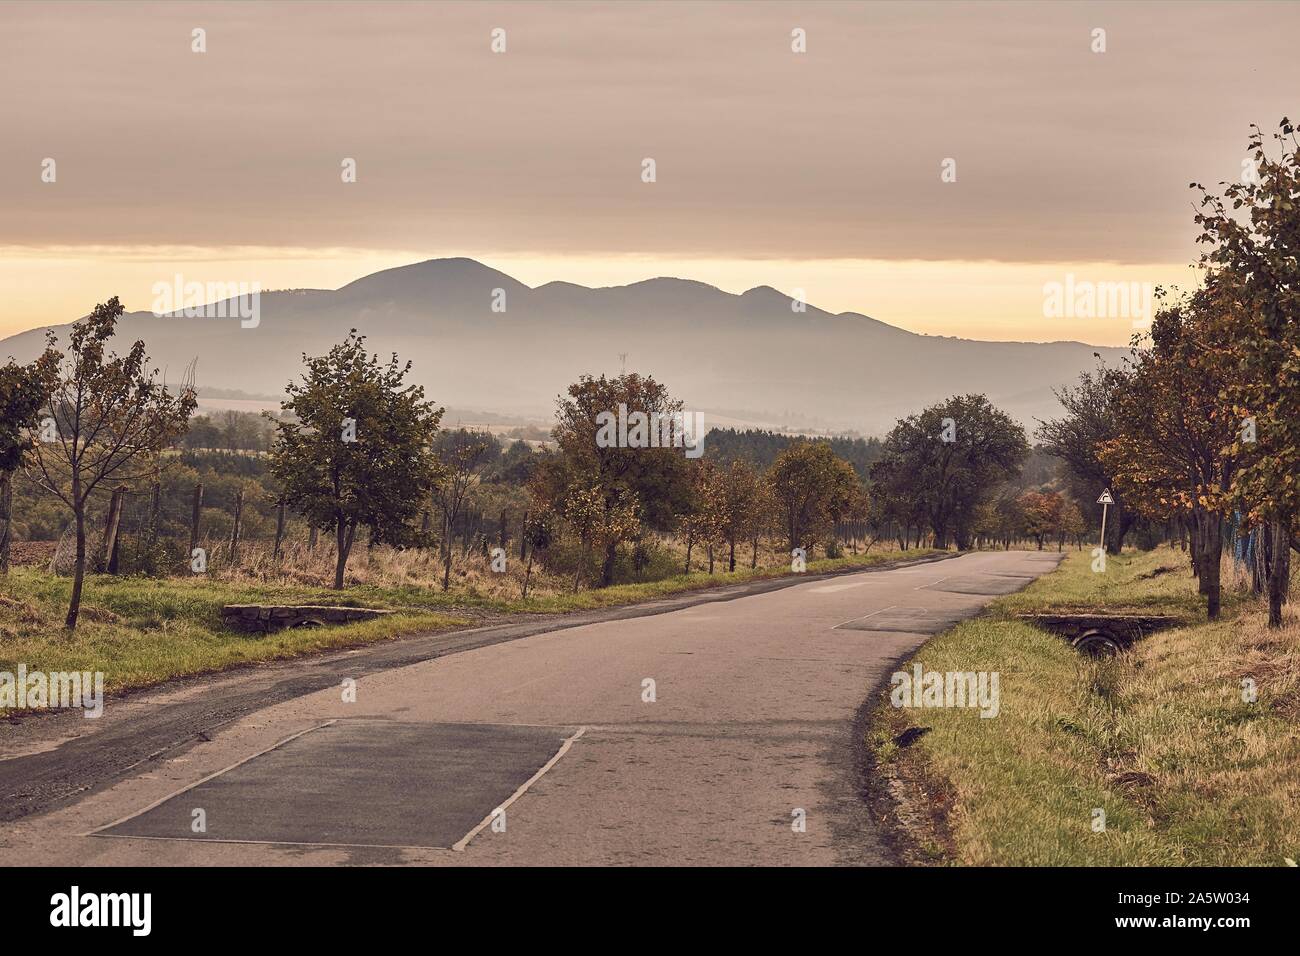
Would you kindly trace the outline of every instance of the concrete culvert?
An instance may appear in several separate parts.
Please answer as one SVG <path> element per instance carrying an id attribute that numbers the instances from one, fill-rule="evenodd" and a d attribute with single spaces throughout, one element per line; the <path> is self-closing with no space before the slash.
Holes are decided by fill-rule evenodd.
<path id="1" fill-rule="evenodd" d="M 1081 652 L 1096 657 L 1108 657 L 1117 655 L 1123 646 L 1108 632 L 1095 628 L 1088 630 L 1073 641 L 1071 645 Z"/>

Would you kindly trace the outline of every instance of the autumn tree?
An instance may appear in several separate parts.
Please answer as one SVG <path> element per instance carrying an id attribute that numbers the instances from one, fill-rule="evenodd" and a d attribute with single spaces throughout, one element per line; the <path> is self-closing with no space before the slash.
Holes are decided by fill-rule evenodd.
<path id="1" fill-rule="evenodd" d="M 678 530 L 685 543 L 684 574 L 690 574 L 694 552 L 697 545 L 703 545 L 711 550 L 712 546 L 721 536 L 721 517 L 718 505 L 719 468 L 714 461 L 706 459 L 698 462 L 690 469 L 690 492 L 685 510 L 680 517 Z"/>
<path id="2" fill-rule="evenodd" d="M 497 457 L 497 446 L 490 433 L 469 431 L 463 428 L 441 432 L 434 441 L 434 450 L 441 465 L 441 478 L 434 486 L 433 499 L 443 517 L 442 556 L 444 563 L 442 589 L 448 591 L 453 557 L 452 537 L 470 492 L 479 478 L 479 471 Z"/>
<path id="3" fill-rule="evenodd" d="M 1022 519 L 1022 530 L 1035 540 L 1038 550 L 1043 550 L 1044 540 L 1056 535 L 1060 526 L 1064 501 L 1058 493 L 1027 490 L 1017 497 Z"/>
<path id="4" fill-rule="evenodd" d="M 1283 117 L 1269 147 L 1261 130 L 1254 126 L 1247 147 L 1251 160 L 1251 174 L 1213 194 L 1199 183 L 1191 184 L 1201 195 L 1197 216 L 1207 287 L 1219 287 L 1221 297 L 1230 297 L 1236 307 L 1217 313 L 1231 328 L 1210 357 L 1232 373 L 1225 396 L 1244 427 L 1248 419 L 1254 441 L 1240 443 L 1241 460 L 1230 492 L 1252 523 L 1267 525 L 1269 558 L 1269 626 L 1282 626 L 1281 610 L 1287 594 L 1296 519 L 1300 514 L 1300 156 L 1293 123 Z"/>
<path id="5" fill-rule="evenodd" d="M 524 522 L 522 534 L 528 554 L 522 588 L 521 599 L 526 600 L 528 596 L 528 589 L 535 558 L 539 553 L 544 554 L 554 543 L 556 536 L 556 517 L 549 509 L 529 513 Z"/>
<path id="6" fill-rule="evenodd" d="M 538 470 L 547 472 L 532 487 L 546 496 L 542 504 L 552 504 L 567 515 L 582 514 L 582 527 L 591 531 L 587 541 L 600 543 L 602 553 L 601 586 L 613 584 L 618 545 L 640 533 L 643 527 L 668 532 L 687 508 L 690 492 L 687 452 L 679 438 L 675 447 L 673 435 L 680 435 L 681 403 L 671 398 L 665 386 L 647 376 L 627 372 L 615 378 L 583 376 L 568 389 L 568 397 L 557 401 L 557 423 L 552 433 L 560 449 L 562 461 L 547 463 Z M 644 416 L 647 422 L 669 423 L 659 435 L 658 447 L 637 447 L 630 443 L 598 440 L 608 419 L 623 408 L 627 417 Z M 604 515 L 598 517 L 589 514 L 592 492 Z"/>
<path id="7" fill-rule="evenodd" d="M 69 331 L 67 354 L 59 350 L 56 334 L 47 332 L 47 350 L 40 361 L 48 384 L 49 434 L 42 434 L 28 457 L 27 472 L 40 490 L 57 498 L 73 513 L 76 543 L 73 584 L 65 626 L 70 631 L 76 627 L 81 604 L 86 565 L 87 505 L 92 495 L 101 490 L 157 474 L 157 455 L 182 433 L 197 401 L 189 378 L 173 394 L 150 368 L 143 341 L 136 340 L 126 354 L 119 356 L 108 348 L 124 309 L 116 296 L 96 308 Z"/>
<path id="8" fill-rule="evenodd" d="M 443 412 L 424 399 L 423 387 L 404 383 L 411 363 L 400 363 L 395 352 L 386 364 L 367 352 L 363 337 L 354 330 L 325 356 L 302 358 L 307 370 L 286 388 L 276 443 L 271 454 L 271 472 L 282 487 L 286 505 L 304 517 L 310 526 L 334 534 L 336 542 L 334 589 L 343 589 L 347 564 L 358 527 L 367 527 L 378 541 L 402 541 L 442 474 L 431 447 Z"/>
<path id="9" fill-rule="evenodd" d="M 1074 539 L 1078 547 L 1082 548 L 1082 538 L 1088 527 L 1082 511 L 1074 500 L 1066 499 L 1061 510 L 1059 522 L 1057 529 L 1058 539 L 1058 550 L 1062 550 L 1066 540 L 1070 538 Z"/>
<path id="10" fill-rule="evenodd" d="M 713 566 L 712 545 L 725 544 L 728 551 L 728 572 L 734 572 L 736 568 L 736 543 L 750 536 L 753 526 L 762 522 L 754 507 L 761 502 L 762 476 L 747 462 L 736 458 L 726 467 L 714 467 L 711 461 L 702 463 L 700 490 L 703 500 L 704 526 L 706 530 L 705 543 L 710 546 L 710 574 Z"/>
<path id="11" fill-rule="evenodd" d="M 562 513 L 578 540 L 580 549 L 574 575 L 573 592 L 579 592 L 585 561 L 594 550 L 608 554 L 608 550 L 619 542 L 631 538 L 641 526 L 640 501 L 630 489 L 623 489 L 613 492 L 597 484 L 585 485 L 570 482 L 565 489 L 561 503 Z"/>
<path id="12" fill-rule="evenodd" d="M 833 453 L 828 442 L 797 441 L 779 454 L 768 474 L 768 481 L 782 517 L 788 546 L 792 551 L 797 548 L 811 549 L 817 542 L 826 540 L 849 504 L 859 481 L 851 465 Z"/>
<path id="13" fill-rule="evenodd" d="M 925 514 L 933 532 L 935 547 L 946 547 L 951 537 L 961 551 L 970 547 L 979 505 L 991 497 L 998 485 L 1017 474 L 1029 451 L 1023 428 L 981 395 L 955 396 L 898 422 L 884 440 L 882 458 L 871 467 L 872 479 L 883 493 L 908 503 L 906 511 Z"/>
<path id="14" fill-rule="evenodd" d="M 1135 513 L 1127 507 L 1122 492 L 1117 490 L 1114 475 L 1103 463 L 1100 454 L 1101 446 L 1119 436 L 1121 431 L 1116 402 L 1129 376 L 1128 370 L 1107 367 L 1099 364 L 1095 372 L 1082 372 L 1077 386 L 1060 388 L 1055 394 L 1066 412 L 1061 418 L 1040 422 L 1035 435 L 1045 451 L 1065 462 L 1080 489 L 1092 492 L 1086 499 L 1090 506 L 1103 489 L 1110 488 L 1115 501 L 1109 512 L 1108 540 L 1104 543 L 1107 553 L 1118 554 L 1135 519 Z"/>
<path id="15" fill-rule="evenodd" d="M 1115 397 L 1120 433 L 1100 446 L 1101 463 L 1114 478 L 1116 488 L 1147 517 L 1164 519 L 1185 514 L 1192 518 L 1194 562 L 1201 593 L 1206 596 L 1210 620 L 1218 619 L 1221 599 L 1220 569 L 1224 520 L 1234 508 L 1230 492 L 1238 463 L 1234 446 L 1241 426 L 1221 397 L 1231 384 L 1222 364 L 1210 359 L 1212 351 L 1229 343 L 1218 341 L 1231 325 L 1223 321 L 1219 310 L 1234 308 L 1212 286 L 1162 306 L 1153 318 L 1150 347 L 1135 353 L 1134 372 Z"/>
<path id="16" fill-rule="evenodd" d="M 35 439 L 33 431 L 37 414 L 46 404 L 48 393 L 54 381 L 54 368 L 51 354 L 47 352 L 43 359 L 29 365 L 19 365 L 11 360 L 0 369 L 0 575 L 9 571 L 12 518 L 12 478 L 22 463 L 25 453 L 33 447 Z"/>

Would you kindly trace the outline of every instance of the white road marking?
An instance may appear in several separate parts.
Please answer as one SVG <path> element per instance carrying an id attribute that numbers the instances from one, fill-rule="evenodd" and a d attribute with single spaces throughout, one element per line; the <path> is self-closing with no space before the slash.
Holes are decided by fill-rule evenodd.
<path id="1" fill-rule="evenodd" d="M 528 789 L 557 763 L 571 747 L 574 742 L 582 736 L 588 728 L 584 725 L 579 727 L 576 732 L 564 740 L 557 752 L 530 778 L 523 784 L 506 800 L 485 817 L 478 825 L 451 847 L 452 851 L 463 852 L 470 841 L 485 828 L 490 825 L 497 810 L 503 811 L 525 793 Z"/>
<path id="2" fill-rule="evenodd" d="M 952 576 L 946 576 L 937 580 L 921 586 L 914 588 L 914 590 L 919 590 L 930 587 L 936 584 L 941 583 L 946 580 L 947 580 Z"/>
<path id="3" fill-rule="evenodd" d="M 837 629 L 846 625 L 857 621 L 864 620 L 875 615 L 891 609 L 897 607 L 897 605 L 890 605 L 869 614 L 842 622 L 831 628 L 832 629 Z"/>
<path id="4" fill-rule="evenodd" d="M 93 832 L 84 836 L 130 840 L 152 840 L 181 842 L 303 847 L 420 850 L 425 850 L 447 852 L 449 848 L 421 845 L 344 843 L 333 843 L 298 841 L 277 841 L 202 837 L 119 834 Z"/>

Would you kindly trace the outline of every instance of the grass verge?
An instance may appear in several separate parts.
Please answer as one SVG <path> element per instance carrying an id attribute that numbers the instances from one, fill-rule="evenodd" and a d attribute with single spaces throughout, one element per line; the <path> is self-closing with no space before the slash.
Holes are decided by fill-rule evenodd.
<path id="1" fill-rule="evenodd" d="M 910 660 L 928 671 L 998 671 L 1001 703 L 996 719 L 958 708 L 895 709 L 885 695 L 873 712 L 869 744 L 900 833 L 900 850 L 909 861 L 973 865 L 1285 865 L 1300 858 L 1300 622 L 1292 609 L 1286 629 L 1269 631 L 1261 605 L 1240 591 L 1226 595 L 1224 619 L 1207 624 L 1183 553 L 1165 548 L 1109 560 L 1107 574 L 1093 574 L 1087 553 L 1077 553 L 1024 591 L 994 603 L 989 612 L 931 640 Z M 1083 658 L 1060 638 L 1013 619 L 1016 613 L 1063 608 L 1158 611 L 1183 616 L 1188 625 L 1153 634 L 1116 659 Z M 929 728 L 912 742 L 901 746 L 899 737 L 911 728 Z"/>

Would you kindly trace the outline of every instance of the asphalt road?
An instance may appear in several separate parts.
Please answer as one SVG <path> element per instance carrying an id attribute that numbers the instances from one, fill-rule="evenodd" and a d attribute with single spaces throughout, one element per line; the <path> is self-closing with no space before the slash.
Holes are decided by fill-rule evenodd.
<path id="1" fill-rule="evenodd" d="M 31 864 L 430 864 L 728 864 L 809 865 L 890 863 L 893 858 L 862 799 L 861 711 L 868 696 L 927 637 L 1055 566 L 1057 554 L 984 551 L 933 563 L 819 579 L 736 597 L 717 594 L 636 617 L 622 614 L 584 624 L 461 646 L 412 661 L 396 651 L 389 667 L 358 651 L 351 678 L 348 654 L 296 665 L 315 676 L 290 697 L 282 692 L 287 678 L 239 685 L 241 708 L 197 740 L 88 777 L 85 785 L 0 826 L 5 859 Z M 215 696 L 211 688 L 167 692 L 129 702 L 101 733 L 120 744 L 137 727 L 155 743 L 163 717 Z M 95 753 L 93 732 L 67 737 L 0 761 L 0 785 L 28 766 L 65 781 L 78 755 Z"/>

